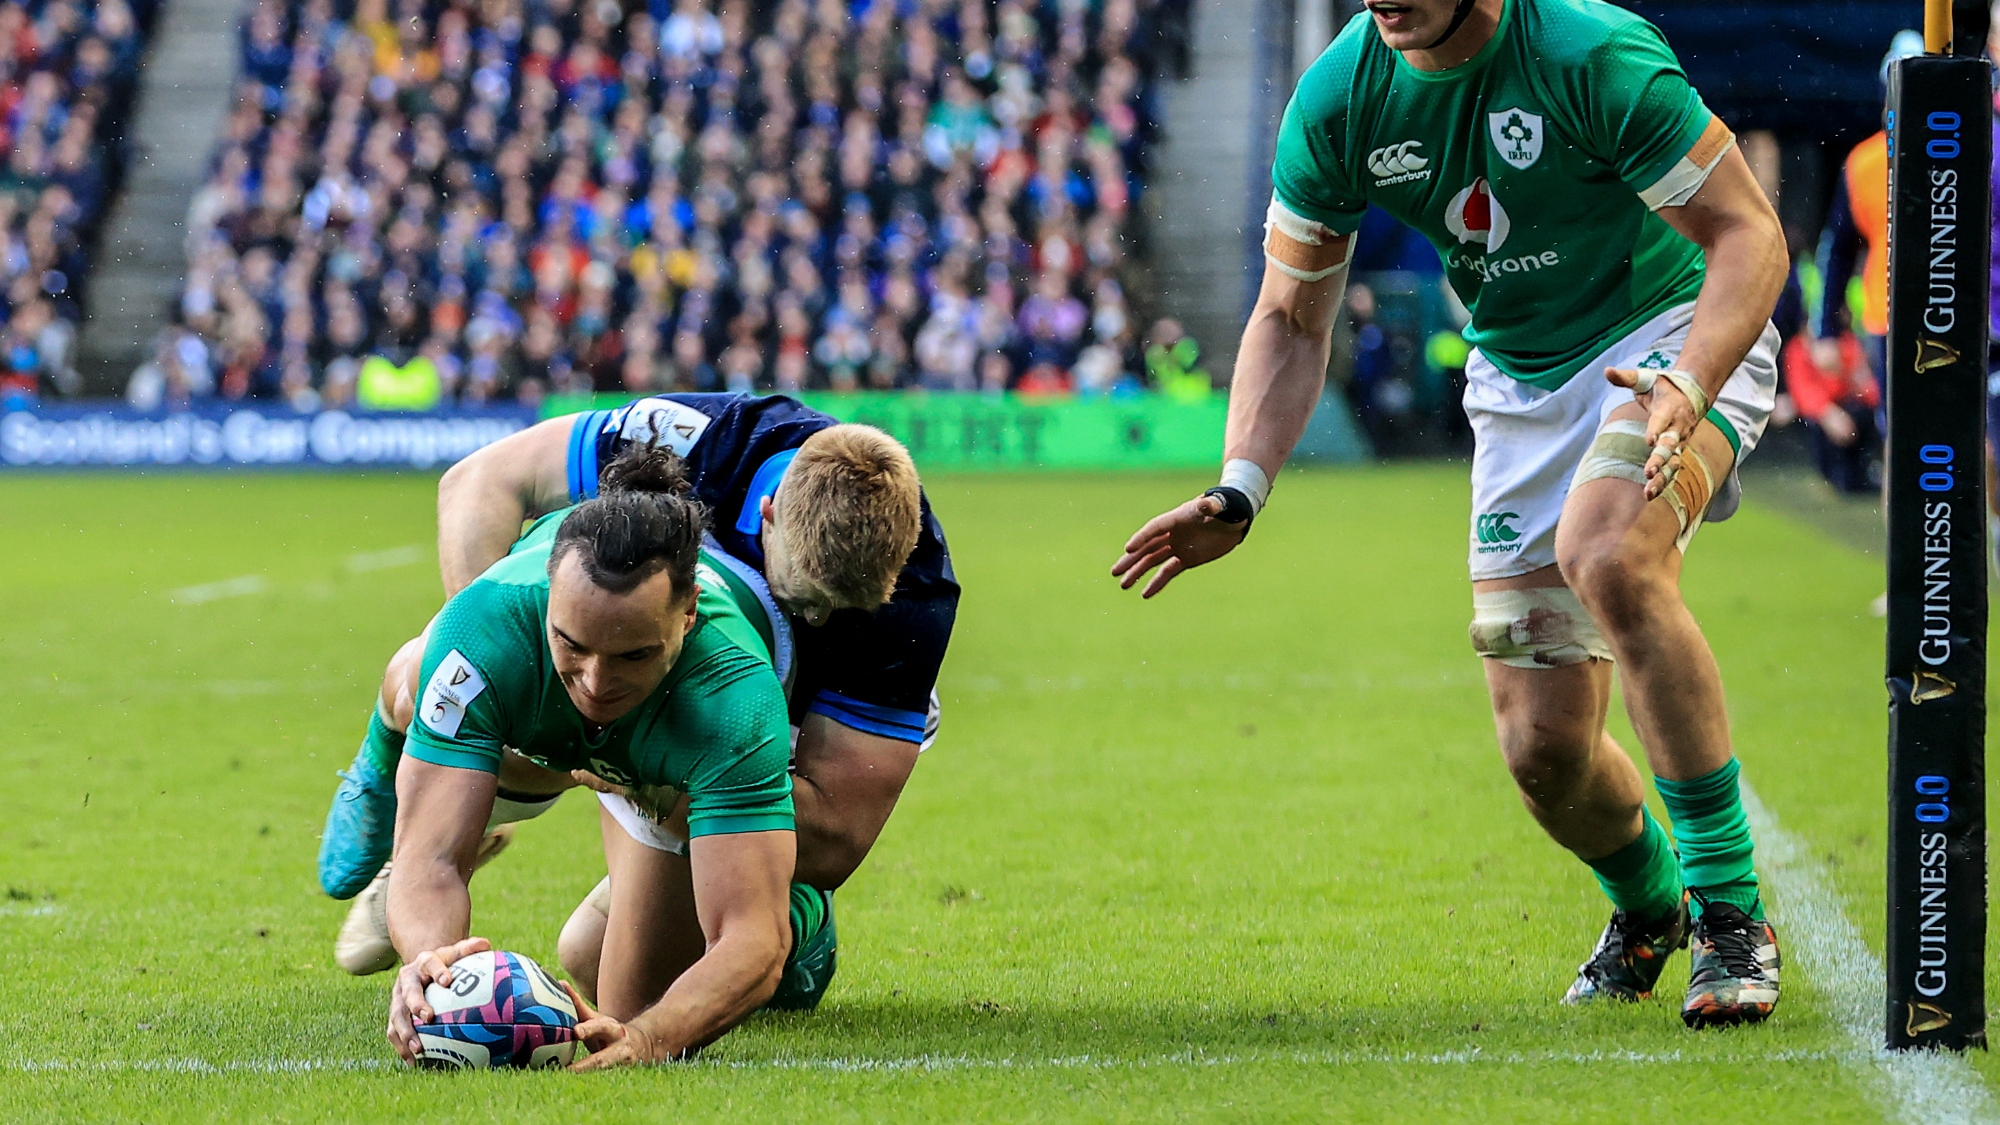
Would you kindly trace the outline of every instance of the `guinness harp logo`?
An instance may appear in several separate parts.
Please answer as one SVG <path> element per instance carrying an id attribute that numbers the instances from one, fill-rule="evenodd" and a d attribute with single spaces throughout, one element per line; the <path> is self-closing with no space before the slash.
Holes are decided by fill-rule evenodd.
<path id="1" fill-rule="evenodd" d="M 1910 695 L 1910 702 L 1914 705 L 1947 697 L 1955 692 L 1956 686 L 1953 681 L 1937 673 L 1925 670 L 1917 670 L 1914 675 Z"/>
<path id="2" fill-rule="evenodd" d="M 1920 336 L 1917 342 L 1917 353 L 1913 369 L 1920 373 L 1957 363 L 1961 357 L 1958 350 L 1940 341 Z"/>
<path id="3" fill-rule="evenodd" d="M 1945 1028 L 1952 1022 L 1952 1015 L 1938 1006 L 1923 1002 L 1909 1002 L 1905 1033 L 1912 1036 Z"/>

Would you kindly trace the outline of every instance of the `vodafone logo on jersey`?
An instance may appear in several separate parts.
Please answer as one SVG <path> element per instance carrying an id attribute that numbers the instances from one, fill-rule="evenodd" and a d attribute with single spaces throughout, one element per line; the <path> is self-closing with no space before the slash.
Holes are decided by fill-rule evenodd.
<path id="1" fill-rule="evenodd" d="M 1487 251 L 1497 251 L 1505 241 L 1510 231 L 1510 222 L 1506 212 L 1485 178 L 1479 178 L 1452 198 L 1447 207 L 1445 217 L 1446 227 L 1462 242 L 1482 245 Z"/>

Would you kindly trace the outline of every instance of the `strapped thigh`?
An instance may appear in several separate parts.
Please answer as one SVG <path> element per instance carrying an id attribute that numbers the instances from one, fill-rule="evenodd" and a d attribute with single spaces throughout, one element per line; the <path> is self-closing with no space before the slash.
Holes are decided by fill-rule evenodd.
<path id="1" fill-rule="evenodd" d="M 1596 659 L 1612 660 L 1611 650 L 1582 603 L 1567 586 L 1474 592 L 1475 615 L 1470 630 L 1471 643 L 1478 654 L 1510 666 L 1528 669 L 1563 667 Z"/>
<path id="2" fill-rule="evenodd" d="M 1644 466 L 1654 450 L 1646 438 L 1646 422 L 1632 419 L 1615 419 L 1603 425 L 1572 480 L 1571 490 L 1592 479 L 1610 478 L 1626 480 L 1645 486 Z M 1668 464 L 1669 484 L 1663 495 L 1676 515 L 1679 526 L 1675 544 L 1684 554 L 1715 492 L 1714 476 L 1706 459 L 1689 440 L 1682 443 Z"/>

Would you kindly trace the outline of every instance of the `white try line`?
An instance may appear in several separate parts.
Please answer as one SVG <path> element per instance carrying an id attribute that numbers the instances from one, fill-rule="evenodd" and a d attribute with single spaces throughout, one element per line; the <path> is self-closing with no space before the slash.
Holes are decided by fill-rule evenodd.
<path id="1" fill-rule="evenodd" d="M 933 1055 L 881 1058 L 863 1056 L 750 1059 L 707 1058 L 673 1065 L 723 1070 L 864 1073 L 1027 1071 L 1103 1071 L 1289 1065 L 1325 1067 L 1363 1065 L 1450 1067 L 1544 1065 L 1741 1065 L 1741 1057 L 1722 1058 L 1702 1052 L 1589 1051 L 1495 1052 L 1473 1049 L 1437 1052 L 1345 1051 L 1253 1052 L 1237 1054 L 1178 1053 L 1132 1057 L 1083 1055 L 1047 1057 Z M 233 1060 L 214 1061 L 191 1059 L 19 1060 L 0 1068 L 22 1073 L 110 1073 L 275 1074 L 401 1070 L 403 1064 L 388 1058 Z M 1843 1061 L 1845 1053 L 1825 1050 L 1787 1050 L 1756 1056 L 1756 1063 Z"/>
<path id="2" fill-rule="evenodd" d="M 226 598 L 258 594 L 269 588 L 266 580 L 260 575 L 248 575 L 231 579 L 181 588 L 171 592 L 170 599 L 175 605 L 197 605 Z"/>
<path id="3" fill-rule="evenodd" d="M 1863 943 L 1858 931 L 1844 911 L 1824 865 L 1777 821 L 1746 780 L 1741 785 L 1742 801 L 1755 836 L 1760 867 L 1780 890 L 1772 911 L 1782 928 L 1780 938 L 1792 961 L 1818 984 L 1824 1002 L 1849 1043 L 1844 1054 L 1851 1068 L 1861 1072 L 1895 1117 L 1912 1125 L 1964 1125 L 1999 1121 L 1991 1095 L 1975 1070 L 1958 1054 L 1943 1052 L 1891 1052 L 1882 1047 L 1886 993 L 1884 964 Z"/>

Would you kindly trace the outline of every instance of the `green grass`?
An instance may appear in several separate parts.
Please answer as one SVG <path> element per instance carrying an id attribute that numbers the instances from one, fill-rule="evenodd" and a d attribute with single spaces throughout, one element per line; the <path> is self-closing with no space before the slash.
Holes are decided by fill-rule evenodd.
<path id="1" fill-rule="evenodd" d="M 330 941 L 345 908 L 316 892 L 312 858 L 335 770 L 353 755 L 382 661 L 437 608 L 430 481 L 414 477 L 16 476 L 0 480 L 0 771 L 0 978 L 8 982 L 0 1055 L 0 1119 L 512 1121 L 1041 1118 L 1624 1121 L 1719 1113 L 1772 1121 L 1881 1119 L 1808 975 L 1787 973 L 1787 1000 L 1770 1026 L 1701 1036 L 1682 1030 L 1673 1001 L 1577 1012 L 1554 1003 L 1603 923 L 1605 906 L 1586 870 L 1539 835 L 1500 766 L 1465 622 L 1463 469 L 1440 465 L 1290 477 L 1245 550 L 1144 605 L 1106 577 L 1118 544 L 1141 519 L 1202 483 L 1194 477 L 944 477 L 931 484 L 967 594 L 943 680 L 944 726 L 869 862 L 840 895 L 841 975 L 817 1014 L 756 1018 L 692 1065 L 607 1075 L 414 1074 L 393 1067 L 381 1032 L 388 977 L 350 979 L 331 966 Z M 1755 508 L 1701 535 L 1686 585 L 1726 672 L 1740 755 L 1767 803 L 1833 872 L 1847 910 L 1880 950 L 1883 713 L 1878 565 L 1786 518 Z M 550 964 L 559 923 L 602 873 L 590 803 L 572 799 L 521 832 L 512 851 L 475 883 L 476 930 Z M 176 605 L 175 590 L 254 574 L 262 592 Z M 183 1064 L 314 1063 L 313 1072 L 188 1072 Z M 356 572 L 351 558 L 425 544 L 415 563 Z"/>

